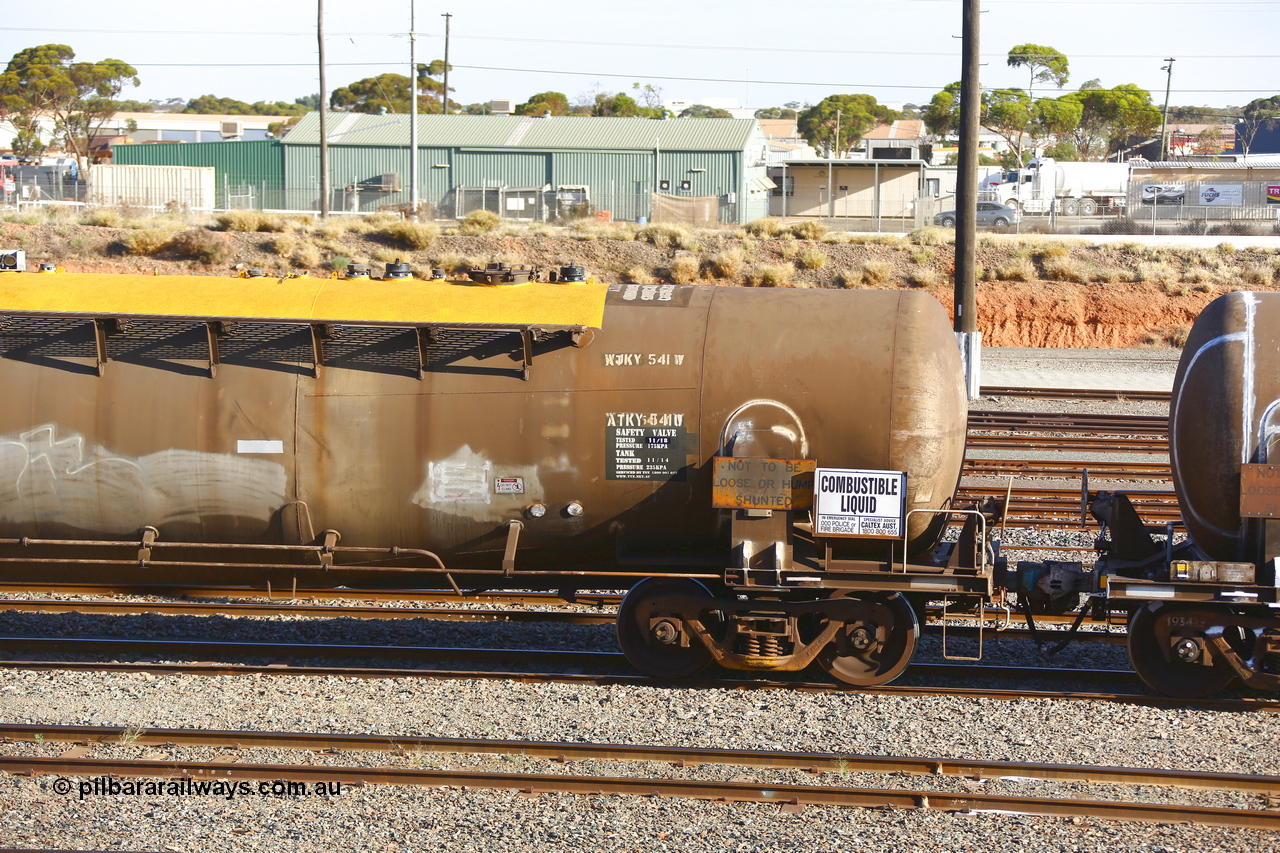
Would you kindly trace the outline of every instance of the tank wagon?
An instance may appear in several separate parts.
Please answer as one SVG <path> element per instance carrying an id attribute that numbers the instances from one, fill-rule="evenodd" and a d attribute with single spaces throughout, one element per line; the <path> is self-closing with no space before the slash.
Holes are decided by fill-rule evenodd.
<path id="1" fill-rule="evenodd" d="M 1089 494 L 1091 514 L 1102 524 L 1097 563 L 1087 572 L 1080 563 L 1017 564 L 1017 588 L 1042 599 L 1070 600 L 1075 592 L 1092 589 L 1096 612 L 1129 612 L 1129 652 L 1134 668 L 1149 687 L 1169 695 L 1192 698 L 1213 694 L 1238 679 L 1249 687 L 1280 690 L 1280 630 L 1277 561 L 1280 557 L 1280 322 L 1280 293 L 1241 292 L 1224 295 L 1205 308 L 1192 328 L 1175 376 L 1169 423 L 1170 463 L 1186 536 L 1171 524 L 1157 529 L 1145 525 L 1124 493 Z"/>
<path id="2" fill-rule="evenodd" d="M 713 660 L 732 669 L 797 670 L 815 661 L 850 684 L 880 684 L 903 671 L 915 650 L 919 622 L 908 599 L 990 600 L 996 564 L 984 534 L 998 509 L 968 510 L 958 545 L 934 549 L 951 516 L 965 445 L 966 404 L 957 346 L 940 303 L 919 293 L 602 284 L 575 278 L 501 286 L 405 279 L 361 280 L 10 274 L 0 277 L 0 388 L 0 573 L 8 579 L 165 581 L 176 576 L 228 582 L 366 586 L 447 583 L 476 588 L 629 589 L 618 616 L 619 641 L 633 665 L 654 676 L 684 676 Z"/>

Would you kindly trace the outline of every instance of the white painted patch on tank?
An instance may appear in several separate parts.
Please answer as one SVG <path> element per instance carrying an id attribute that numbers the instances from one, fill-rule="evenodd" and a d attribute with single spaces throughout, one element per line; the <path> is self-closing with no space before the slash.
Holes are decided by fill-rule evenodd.
<path id="1" fill-rule="evenodd" d="M 284 454 L 283 440 L 237 440 L 237 453 L 242 454 Z"/>
<path id="2" fill-rule="evenodd" d="M 135 458 L 120 456 L 99 445 L 90 445 L 77 432 L 60 433 L 56 424 L 47 424 L 17 435 L 0 438 L 0 524 L 28 530 L 34 525 L 64 525 L 84 532 L 117 535 L 132 533 L 145 524 L 155 526 L 163 532 L 166 524 L 184 523 L 197 525 L 211 517 L 251 519 L 266 525 L 285 500 L 288 479 L 281 463 L 233 455 L 171 449 Z"/>
<path id="3" fill-rule="evenodd" d="M 1246 307 L 1245 345 L 1243 355 L 1242 424 L 1242 463 L 1249 463 L 1254 455 L 1253 426 L 1253 414 L 1256 407 L 1255 374 L 1255 321 L 1257 298 L 1253 292 L 1243 291 L 1238 294 L 1244 300 Z"/>
<path id="4" fill-rule="evenodd" d="M 1177 393 L 1173 400 L 1171 410 L 1174 415 L 1174 424 L 1176 425 L 1182 404 L 1182 395 L 1200 357 L 1212 349 L 1233 342 L 1242 342 L 1248 345 L 1245 332 L 1234 332 L 1213 338 L 1201 346 L 1192 357 L 1182 375 L 1183 380 L 1177 389 Z M 1184 505 L 1182 511 L 1193 516 L 1198 523 L 1224 537 L 1230 537 L 1236 535 L 1235 531 L 1227 530 L 1211 523 L 1201 516 L 1193 507 Z M 1179 452 L 1179 443 L 1175 440 L 1170 442 L 1171 466 L 1180 471 Z"/>
<path id="5" fill-rule="evenodd" d="M 545 501 L 546 497 L 539 476 L 539 466 L 493 463 L 465 445 L 444 460 L 428 463 L 426 477 L 412 498 L 412 503 L 422 508 L 484 522 L 501 522 L 519 514 L 528 503 Z M 524 494 L 499 494 L 495 478 L 507 479 L 518 478 L 523 480 Z"/>

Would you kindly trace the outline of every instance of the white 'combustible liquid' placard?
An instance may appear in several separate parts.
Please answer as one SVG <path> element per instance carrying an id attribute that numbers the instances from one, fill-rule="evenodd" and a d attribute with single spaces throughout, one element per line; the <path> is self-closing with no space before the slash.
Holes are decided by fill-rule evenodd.
<path id="1" fill-rule="evenodd" d="M 873 538 L 901 538 L 903 531 L 906 484 L 906 476 L 904 472 L 851 469 L 834 469 L 818 468 L 815 475 L 815 535 L 850 536 Z"/>

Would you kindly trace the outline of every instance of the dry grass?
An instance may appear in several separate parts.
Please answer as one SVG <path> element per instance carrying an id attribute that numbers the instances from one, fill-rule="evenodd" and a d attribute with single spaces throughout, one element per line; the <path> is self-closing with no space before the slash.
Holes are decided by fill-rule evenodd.
<path id="1" fill-rule="evenodd" d="M 766 239 L 775 237 L 783 231 L 785 227 L 782 222 L 771 218 L 761 218 L 748 223 L 743 227 L 746 233 L 761 239 Z"/>
<path id="2" fill-rule="evenodd" d="M 894 268 L 892 264 L 883 260 L 869 260 L 854 268 L 860 276 L 862 283 L 869 285 L 876 285 L 883 284 L 889 281 L 893 274 Z"/>
<path id="3" fill-rule="evenodd" d="M 822 242 L 840 244 L 899 246 L 905 241 L 902 235 L 886 233 L 872 234 L 866 234 L 836 231 L 828 234 L 822 238 Z"/>
<path id="4" fill-rule="evenodd" d="M 179 232 L 173 236 L 170 247 L 177 255 L 198 260 L 211 265 L 224 263 L 229 260 L 233 253 L 233 246 L 229 240 L 204 228 L 192 228 Z"/>
<path id="5" fill-rule="evenodd" d="M 922 247 L 912 252 L 911 256 L 913 261 L 918 264 L 923 264 L 932 261 L 935 256 L 936 252 L 933 248 L 927 247 Z"/>
<path id="6" fill-rule="evenodd" d="M 379 247 L 373 251 L 372 258 L 374 261 L 384 263 L 396 261 L 404 252 L 390 247 Z"/>
<path id="7" fill-rule="evenodd" d="M 83 225 L 97 227 L 103 227 L 118 228 L 123 226 L 124 218 L 120 211 L 114 208 L 94 208 L 86 211 L 79 217 L 79 222 Z"/>
<path id="8" fill-rule="evenodd" d="M 1065 244 L 1061 243 L 1054 243 L 1045 246 L 1039 251 L 1039 255 L 1042 261 L 1067 258 L 1071 257 L 1071 248 Z"/>
<path id="9" fill-rule="evenodd" d="M 304 243 L 293 253 L 292 258 L 297 265 L 309 269 L 319 268 L 323 263 L 323 257 L 319 248 L 312 244 L 308 243 Z"/>
<path id="10" fill-rule="evenodd" d="M 446 274 L 453 274 L 465 269 L 465 262 L 463 256 L 454 252 L 439 254 L 433 259 L 432 264 L 433 268 L 443 269 Z"/>
<path id="11" fill-rule="evenodd" d="M 994 272 L 995 279 L 1005 281 L 1031 281 L 1037 279 L 1037 271 L 1035 266 L 1029 258 L 1021 257 L 1016 257 L 1008 262 L 997 267 Z"/>
<path id="12" fill-rule="evenodd" d="M 796 258 L 800 251 L 800 245 L 793 240 L 789 242 L 783 242 L 779 249 L 779 253 L 782 258 L 790 260 Z"/>
<path id="13" fill-rule="evenodd" d="M 643 285 L 653 284 L 656 280 L 654 275 L 646 268 L 639 266 L 635 266 L 627 270 L 623 275 L 624 280 L 628 282 Z"/>
<path id="14" fill-rule="evenodd" d="M 221 230 L 239 232 L 282 232 L 303 222 L 302 216 L 287 217 L 251 210 L 233 210 L 217 214 L 214 219 Z M 307 224 L 315 220 L 307 215 L 304 220 Z"/>
<path id="15" fill-rule="evenodd" d="M 298 247 L 300 242 L 296 236 L 290 233 L 284 233 L 276 236 L 269 241 L 270 250 L 275 254 L 284 257 L 290 256 Z"/>
<path id="16" fill-rule="evenodd" d="M 731 247 L 720 252 L 710 258 L 709 265 L 712 272 L 718 279 L 737 280 L 742 272 L 746 258 L 746 252 L 741 247 Z"/>
<path id="17" fill-rule="evenodd" d="M 1090 280 L 1091 270 L 1085 265 L 1075 259 L 1069 255 L 1063 256 L 1046 257 L 1042 264 L 1042 275 L 1047 280 L 1083 283 Z"/>
<path id="18" fill-rule="evenodd" d="M 840 271 L 835 277 L 835 283 L 839 286 L 848 289 L 852 289 L 861 288 L 863 284 L 863 276 L 861 268 L 853 268 Z"/>
<path id="19" fill-rule="evenodd" d="M 174 233 L 171 229 L 163 228 L 147 228 L 139 230 L 132 231 L 122 237 L 122 242 L 128 252 L 134 255 L 150 255 L 167 248 L 173 240 Z"/>
<path id="20" fill-rule="evenodd" d="M 690 284 L 698 280 L 701 276 L 701 263 L 696 256 L 689 254 L 683 254 L 675 257 L 670 265 L 669 274 L 672 281 L 677 284 Z"/>
<path id="21" fill-rule="evenodd" d="M 1088 271 L 1090 281 L 1100 283 L 1118 283 L 1133 280 L 1134 273 L 1119 267 L 1108 265 L 1098 265 L 1091 267 Z"/>
<path id="22" fill-rule="evenodd" d="M 941 283 L 943 279 L 943 275 L 936 267 L 930 266 L 920 266 L 911 270 L 908 276 L 909 280 L 913 285 L 923 287 L 930 287 Z"/>
<path id="23" fill-rule="evenodd" d="M 791 263 L 763 266 L 756 269 L 753 276 L 752 286 L 773 287 L 783 287 L 790 286 L 794 277 L 796 270 Z"/>
<path id="24" fill-rule="evenodd" d="M 1240 277 L 1248 284 L 1254 286 L 1268 286 L 1272 284 L 1275 277 L 1275 271 L 1270 265 L 1264 264 L 1252 264 L 1240 270 Z"/>
<path id="25" fill-rule="evenodd" d="M 1137 270 L 1138 280 L 1163 285 L 1167 285 L 1179 281 L 1181 277 L 1179 270 L 1166 260 L 1139 263 Z"/>
<path id="26" fill-rule="evenodd" d="M 692 240 L 692 236 L 688 228 L 682 224 L 672 223 L 652 223 L 639 228 L 635 234 L 638 241 L 648 242 L 659 247 L 670 247 L 687 245 Z"/>
<path id="27" fill-rule="evenodd" d="M 329 240 L 340 240 L 347 232 L 347 225 L 344 221 L 336 219 L 332 219 L 319 223 L 314 229 L 314 233 L 320 237 Z"/>
<path id="28" fill-rule="evenodd" d="M 404 248 L 419 250 L 429 248 L 436 239 L 440 236 L 441 230 L 438 226 L 428 223 L 421 223 L 404 220 L 391 223 L 376 233 Z"/>
<path id="29" fill-rule="evenodd" d="M 954 243 L 955 237 L 955 230 L 934 226 L 927 226 L 908 233 L 906 239 L 908 243 L 920 246 L 939 246 Z"/>
<path id="30" fill-rule="evenodd" d="M 463 216 L 457 231 L 464 236 L 479 236 L 490 233 L 499 227 L 502 223 L 501 217 L 495 212 L 483 209 L 476 209 Z M 414 248 L 425 248 L 425 246 L 417 246 Z"/>
<path id="31" fill-rule="evenodd" d="M 816 247 L 809 247 L 800 254 L 798 261 L 801 268 L 806 269 L 820 269 L 827 263 L 828 259 L 827 253 Z"/>
<path id="32" fill-rule="evenodd" d="M 829 231 L 828 227 L 821 221 L 814 219 L 800 221 L 791 225 L 789 230 L 796 238 L 806 240 L 814 241 L 822 239 Z"/>
<path id="33" fill-rule="evenodd" d="M 613 237 L 611 225 L 600 221 L 594 218 L 583 218 L 573 220 L 567 224 L 567 231 L 578 240 L 593 241 L 601 239 L 609 239 Z"/>

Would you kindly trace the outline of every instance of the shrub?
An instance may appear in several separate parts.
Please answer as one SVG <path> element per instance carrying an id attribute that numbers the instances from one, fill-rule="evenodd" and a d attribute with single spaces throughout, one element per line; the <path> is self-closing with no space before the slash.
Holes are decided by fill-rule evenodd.
<path id="1" fill-rule="evenodd" d="M 593 218 L 584 218 L 571 221 L 568 225 L 569 232 L 576 238 L 587 241 L 592 241 L 609 237 L 610 225 Z"/>
<path id="2" fill-rule="evenodd" d="M 427 249 L 440 236 L 441 230 L 438 226 L 428 223 L 422 223 L 403 220 L 385 225 L 377 234 L 404 248 L 413 249 Z"/>
<path id="3" fill-rule="evenodd" d="M 1126 235 L 1139 233 L 1140 229 L 1139 225 L 1133 220 L 1126 218 L 1116 218 L 1102 223 L 1098 228 L 1098 232 L 1102 234 L 1115 234 Z"/>
<path id="4" fill-rule="evenodd" d="M 717 278 L 735 280 L 740 276 L 745 262 L 745 251 L 738 247 L 733 247 L 720 252 L 710 258 L 710 269 Z"/>
<path id="5" fill-rule="evenodd" d="M 1037 277 L 1037 272 L 1034 264 L 1027 258 L 1015 258 L 1007 263 L 1000 266 L 995 270 L 996 279 L 1006 281 L 1031 281 Z"/>
<path id="6" fill-rule="evenodd" d="M 660 247 L 680 246 L 691 240 L 691 235 L 687 227 L 677 223 L 651 223 L 638 229 L 636 233 L 636 240 L 646 241 Z"/>
<path id="7" fill-rule="evenodd" d="M 459 233 L 468 236 L 478 236 L 489 233 L 499 227 L 503 223 L 498 213 L 484 209 L 476 209 L 463 216 L 459 229 Z M 425 248 L 425 246 L 419 246 L 414 248 Z"/>
<path id="8" fill-rule="evenodd" d="M 797 238 L 807 240 L 819 240 L 828 233 L 829 229 L 823 222 L 815 219 L 807 219 L 791 225 L 789 231 Z"/>
<path id="9" fill-rule="evenodd" d="M 465 262 L 463 257 L 459 253 L 450 252 L 436 256 L 432 262 L 432 267 L 444 270 L 446 274 L 451 274 L 465 269 Z"/>
<path id="10" fill-rule="evenodd" d="M 793 259 L 800 253 L 800 247 L 795 241 L 784 242 L 779 250 L 781 257 L 785 259 Z"/>
<path id="11" fill-rule="evenodd" d="M 649 270 L 643 267 L 635 266 L 627 270 L 624 274 L 624 279 L 628 282 L 643 285 L 654 284 L 655 278 Z"/>
<path id="12" fill-rule="evenodd" d="M 749 234 L 756 237 L 765 239 L 774 237 L 783 231 L 785 227 L 783 223 L 776 219 L 770 218 L 760 218 L 748 223 L 744 226 L 745 231 Z"/>
<path id="13" fill-rule="evenodd" d="M 1059 259 L 1070 257 L 1071 253 L 1071 248 L 1062 243 L 1049 243 L 1040 248 L 1039 255 L 1042 260 Z"/>
<path id="14" fill-rule="evenodd" d="M 351 265 L 352 259 L 346 255 L 339 254 L 331 257 L 329 263 L 330 268 L 340 275 Z"/>
<path id="15" fill-rule="evenodd" d="M 128 252 L 135 255 L 150 255 L 162 250 L 170 245 L 174 237 L 172 230 L 157 228 L 147 228 L 130 232 L 123 237 L 122 242 Z"/>
<path id="16" fill-rule="evenodd" d="M 233 247 L 229 239 L 222 235 L 216 234 L 203 228 L 191 228 L 178 233 L 172 238 L 171 247 L 180 256 L 199 260 L 207 264 L 216 264 L 225 263 L 233 255 Z"/>
<path id="17" fill-rule="evenodd" d="M 929 263 L 935 256 L 935 250 L 928 247 L 923 247 L 913 252 L 911 256 L 913 261 L 919 264 Z"/>
<path id="18" fill-rule="evenodd" d="M 315 229 L 315 233 L 321 237 L 330 240 L 336 240 L 342 237 L 346 233 L 347 229 L 345 222 L 334 220 L 328 220 L 318 225 Z"/>
<path id="19" fill-rule="evenodd" d="M 821 250 L 815 247 L 811 247 L 804 250 L 799 257 L 799 263 L 802 268 L 807 269 L 818 269 L 824 266 L 828 259 L 827 254 Z"/>
<path id="20" fill-rule="evenodd" d="M 1226 242 L 1221 242 L 1214 248 L 1219 254 L 1226 255 L 1234 254 L 1236 250 L 1233 244 Z"/>
<path id="21" fill-rule="evenodd" d="M 86 226 L 120 228 L 123 223 L 123 217 L 119 211 L 113 208 L 96 208 L 85 212 L 80 218 L 80 223 Z"/>
<path id="22" fill-rule="evenodd" d="M 677 284 L 689 284 L 699 279 L 701 266 L 698 258 L 692 255 L 684 254 L 675 257 L 670 266 L 669 272 L 671 280 Z"/>
<path id="23" fill-rule="evenodd" d="M 259 225 L 262 219 L 261 212 L 249 210 L 232 210 L 216 214 L 215 220 L 219 228 L 225 231 L 246 232 L 256 232 L 260 230 Z"/>
<path id="24" fill-rule="evenodd" d="M 402 254 L 399 250 L 388 247 L 380 247 L 375 249 L 371 257 L 375 261 L 384 263 L 398 260 Z"/>

